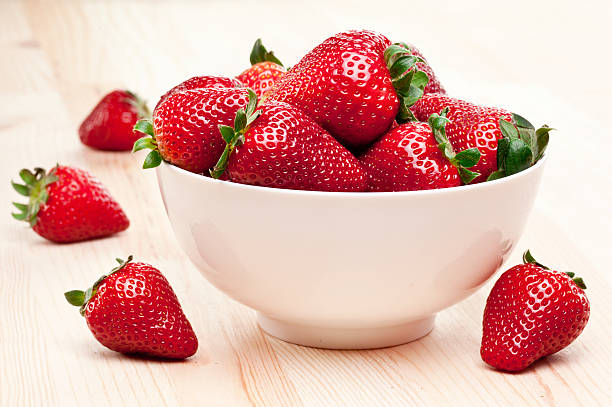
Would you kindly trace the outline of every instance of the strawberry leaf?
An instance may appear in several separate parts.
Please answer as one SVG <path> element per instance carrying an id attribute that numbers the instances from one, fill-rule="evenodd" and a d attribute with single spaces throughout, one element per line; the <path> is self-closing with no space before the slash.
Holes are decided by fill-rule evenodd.
<path id="1" fill-rule="evenodd" d="M 145 149 L 151 149 L 153 150 L 157 148 L 156 144 L 153 138 L 149 136 L 145 136 L 137 140 L 136 141 L 133 146 L 132 151 L 132 152 L 136 152 Z"/>
<path id="2" fill-rule="evenodd" d="M 256 111 L 255 112 L 247 117 L 247 122 L 245 128 L 248 128 L 254 120 L 258 118 L 261 114 L 262 113 L 261 109 Z"/>
<path id="3" fill-rule="evenodd" d="M 523 171 L 531 166 L 533 154 L 530 148 L 522 139 L 514 139 L 510 141 L 508 152 L 505 161 L 505 171 L 507 176 Z"/>
<path id="4" fill-rule="evenodd" d="M 66 299 L 70 304 L 75 306 L 79 306 L 79 307 L 83 305 L 85 301 L 85 292 L 84 292 L 80 290 L 73 290 L 71 291 L 65 292 L 64 295 Z"/>
<path id="5" fill-rule="evenodd" d="M 547 147 L 549 140 L 549 132 L 553 129 L 545 125 L 544 126 L 536 130 L 537 145 L 537 149 L 538 153 L 537 154 L 536 161 L 538 161 L 543 155 Z"/>
<path id="6" fill-rule="evenodd" d="M 257 39 L 254 44 L 250 56 L 250 62 L 252 66 L 258 63 L 269 61 L 277 64 L 283 66 L 280 60 L 276 57 L 272 51 L 269 51 L 264 47 L 261 39 Z"/>
<path id="7" fill-rule="evenodd" d="M 27 213 L 11 213 L 12 217 L 17 220 L 24 221 L 25 221 L 27 217 Z"/>
<path id="8" fill-rule="evenodd" d="M 503 169 L 505 165 L 505 160 L 509 149 L 510 143 L 510 139 L 508 138 L 503 138 L 498 140 L 497 155 L 497 159 L 498 167 L 499 169 Z M 504 175 L 502 176 L 505 176 L 505 172 L 504 170 Z"/>
<path id="9" fill-rule="evenodd" d="M 20 194 L 24 196 L 29 196 L 30 194 L 30 187 L 26 186 L 27 185 L 18 184 L 12 181 L 11 182 L 11 183 L 14 189 Z"/>
<path id="10" fill-rule="evenodd" d="M 33 185 L 36 180 L 36 177 L 30 170 L 26 169 L 22 169 L 19 173 L 20 178 L 24 181 L 26 185 Z"/>
<path id="11" fill-rule="evenodd" d="M 54 175 L 54 169 L 52 169 L 46 176 L 44 172 L 40 175 L 41 176 L 37 175 L 37 179 L 41 179 L 41 183 L 42 187 L 45 187 L 59 180 L 58 176 Z M 46 198 L 45 201 L 43 202 L 46 202 Z"/>
<path id="12" fill-rule="evenodd" d="M 586 285 L 581 277 L 577 277 L 572 279 L 576 285 L 580 288 L 584 290 L 587 289 Z"/>
<path id="13" fill-rule="evenodd" d="M 512 113 L 512 118 L 517 127 L 535 130 L 535 127 L 526 119 L 518 114 Z"/>
<path id="14" fill-rule="evenodd" d="M 530 250 L 528 250 L 524 252 L 523 256 L 523 260 L 524 264 L 533 264 L 538 266 L 544 269 L 548 270 L 550 269 L 546 266 L 536 261 L 536 260 L 531 253 Z"/>
<path id="15" fill-rule="evenodd" d="M 234 129 L 232 127 L 224 125 L 218 125 L 219 130 L 222 136 L 226 143 L 230 143 L 231 142 L 235 135 Z"/>
<path id="16" fill-rule="evenodd" d="M 425 87 L 429 81 L 428 75 L 421 71 L 418 71 L 413 74 L 411 83 L 409 89 L 408 96 L 405 100 L 405 103 L 409 106 L 413 105 L 423 96 Z"/>
<path id="17" fill-rule="evenodd" d="M 511 123 L 503 119 L 500 119 L 499 122 L 501 131 L 504 136 L 505 137 L 510 139 L 511 140 L 517 139 L 519 138 L 519 134 L 515 126 Z"/>
<path id="18" fill-rule="evenodd" d="M 247 118 L 246 113 L 244 109 L 239 109 L 236 113 L 236 114 L 234 122 L 234 127 L 235 131 L 239 132 L 240 131 L 246 127 Z"/>
<path id="19" fill-rule="evenodd" d="M 535 156 L 534 152 L 537 152 L 538 150 L 536 135 L 534 131 L 535 130 L 519 127 L 518 131 L 520 139 L 524 141 L 526 145 L 528 145 L 532 153 L 532 159 L 531 166 L 535 161 Z"/>
<path id="20" fill-rule="evenodd" d="M 479 162 L 481 155 L 480 151 L 476 148 L 470 148 L 460 152 L 456 154 L 455 158 L 459 164 L 463 167 L 471 167 L 475 166 Z"/>
<path id="21" fill-rule="evenodd" d="M 256 93 L 250 88 L 247 89 L 248 93 L 248 97 L 249 99 L 246 111 L 247 116 L 252 116 L 255 111 L 258 102 Z"/>
<path id="22" fill-rule="evenodd" d="M 23 204 L 14 202 L 12 204 L 21 212 L 26 212 L 28 208 L 28 205 Z"/>
<path id="23" fill-rule="evenodd" d="M 459 167 L 458 169 L 459 175 L 462 181 L 466 186 L 468 184 L 481 174 L 479 173 L 474 171 L 468 170 L 469 169 L 463 167 Z"/>
<path id="24" fill-rule="evenodd" d="M 422 58 L 412 54 L 411 50 L 404 45 L 397 43 L 386 48 L 383 55 L 391 77 L 392 82 L 400 103 L 396 119 L 399 124 L 417 120 L 413 113 L 410 111 L 410 107 L 422 97 L 425 87 L 429 80 L 426 74 L 418 69 L 417 63 L 424 62 Z"/>
<path id="25" fill-rule="evenodd" d="M 162 158 L 158 150 L 152 150 L 146 157 L 142 168 L 145 169 L 153 168 L 158 166 L 161 164 Z"/>
<path id="26" fill-rule="evenodd" d="M 541 159 L 549 141 L 549 133 L 552 129 L 546 125 L 536 130 L 532 124 L 526 119 L 519 115 L 512 113 L 514 124 L 502 119 L 498 121 L 503 138 L 498 140 L 497 151 L 497 165 L 498 169 L 487 178 L 487 180 L 493 180 L 515 174 L 533 165 Z"/>
<path id="27" fill-rule="evenodd" d="M 137 122 L 132 130 L 137 131 L 143 133 L 152 137 L 154 136 L 154 130 L 153 125 L 151 121 L 147 119 L 142 119 Z"/>
<path id="28" fill-rule="evenodd" d="M 490 174 L 488 178 L 487 177 L 487 181 L 490 181 L 502 178 L 506 176 L 505 171 L 502 169 L 498 169 L 498 170 Z"/>

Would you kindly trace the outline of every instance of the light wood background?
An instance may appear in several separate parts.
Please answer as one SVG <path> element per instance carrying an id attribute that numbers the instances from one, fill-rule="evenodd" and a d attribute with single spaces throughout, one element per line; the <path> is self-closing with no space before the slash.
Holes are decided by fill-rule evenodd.
<path id="1" fill-rule="evenodd" d="M 610 263 L 611 195 L 610 67 L 611 9 L 610 2 L 555 2 L 521 1 L 497 3 L 468 0 L 440 2 L 307 2 L 120 2 L 0 1 L 0 130 L 2 151 L 0 193 L 0 406 L 44 405 L 247 406 L 612 405 L 612 307 Z M 518 263 L 521 250 L 530 247 L 543 262 L 580 273 L 586 281 L 593 314 L 585 331 L 572 346 L 519 374 L 503 374 L 485 367 L 479 356 L 482 310 L 491 283 L 469 299 L 439 315 L 435 330 L 423 340 L 394 348 L 365 351 L 328 351 L 299 347 L 265 336 L 256 324 L 254 312 L 230 300 L 206 282 L 178 247 L 166 218 L 153 173 L 138 169 L 144 156 L 92 151 L 78 143 L 77 125 L 104 93 L 118 86 L 132 89 L 154 103 L 159 95 L 178 82 L 197 74 L 237 74 L 247 66 L 251 44 L 258 35 L 289 65 L 327 36 L 344 29 L 365 27 L 381 31 L 394 39 L 413 42 L 423 50 L 451 94 L 484 103 L 505 106 L 540 124 L 544 122 L 558 129 L 552 136 L 549 159 L 541 191 L 524 237 L 506 266 Z M 63 291 L 85 287 L 113 266 L 113 258 L 130 254 L 158 266 L 171 281 L 200 339 L 200 352 L 187 362 L 164 362 L 125 357 L 105 349 L 94 340 L 77 310 L 64 302 Z M 123 206 L 132 222 L 128 231 L 112 238 L 70 245 L 52 245 L 9 217 L 10 201 L 20 199 L 8 184 L 21 167 L 51 166 L 57 162 L 84 167 L 98 176 Z"/>

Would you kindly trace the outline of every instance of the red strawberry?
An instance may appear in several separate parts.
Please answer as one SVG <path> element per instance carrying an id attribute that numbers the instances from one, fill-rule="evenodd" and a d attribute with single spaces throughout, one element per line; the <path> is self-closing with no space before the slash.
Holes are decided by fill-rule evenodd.
<path id="1" fill-rule="evenodd" d="M 218 178 L 226 169 L 231 181 L 248 184 L 287 189 L 327 191 L 363 191 L 366 187 L 366 176 L 357 159 L 328 133 L 300 110 L 282 102 L 273 101 L 264 106 L 261 111 L 256 111 L 256 95 L 250 90 L 250 101 L 246 111 L 241 109 L 237 114 L 235 128 L 221 125 L 220 130 L 228 144 L 219 162 L 211 172 L 212 177 Z"/>
<path id="2" fill-rule="evenodd" d="M 467 184 L 479 174 L 465 169 L 475 165 L 478 161 L 480 153 L 474 148 L 455 154 L 453 148 L 446 138 L 444 128 L 448 121 L 443 110 L 440 115 L 434 113 L 429 119 L 429 123 L 414 122 L 406 123 L 394 128 L 377 140 L 360 158 L 361 163 L 368 174 L 369 179 L 368 183 L 370 191 L 380 192 L 385 191 L 404 191 L 445 188 L 461 185 L 462 181 Z"/>
<path id="3" fill-rule="evenodd" d="M 128 229 L 129 221 L 122 209 L 100 182 L 88 172 L 77 168 L 58 165 L 47 173 L 43 168 L 35 168 L 33 173 L 25 168 L 18 173 L 26 185 L 11 182 L 16 191 L 25 196 L 29 196 L 29 204 L 13 203 L 21 213 L 12 214 L 14 218 L 28 222 L 36 233 L 45 238 L 55 242 L 73 242 L 106 236 Z"/>
<path id="4" fill-rule="evenodd" d="M 189 79 L 172 88 L 162 96 L 155 107 L 154 111 L 171 95 L 180 91 L 189 90 L 209 88 L 223 89 L 224 88 L 239 88 L 244 87 L 242 83 L 236 79 L 232 78 L 212 76 L 197 76 Z"/>
<path id="5" fill-rule="evenodd" d="M 70 304 L 80 307 L 81 314 L 85 317 L 88 327 L 98 341 L 109 349 L 122 353 L 176 359 L 183 359 L 192 356 L 197 351 L 198 343 L 195 333 L 185 315 L 173 290 L 161 272 L 149 264 L 131 262 L 132 256 L 125 262 L 117 258 L 120 265 L 109 274 L 101 277 L 86 291 L 75 290 L 64 293 L 66 298 Z"/>
<path id="6" fill-rule="evenodd" d="M 532 124 L 520 116 L 509 112 L 503 109 L 479 106 L 465 101 L 440 94 L 426 94 L 411 108 L 418 120 L 425 121 L 433 113 L 437 112 L 444 108 L 449 108 L 448 117 L 450 122 L 446 128 L 446 133 L 453 146 L 460 150 L 477 147 L 481 154 L 481 160 L 473 169 L 481 174 L 472 182 L 477 183 L 490 179 L 498 178 L 521 171 L 532 165 L 541 158 L 548 142 L 548 133 L 551 129 L 545 125 L 536 131 Z M 498 142 L 501 138 L 505 140 L 498 152 Z"/>
<path id="7" fill-rule="evenodd" d="M 288 72 L 278 80 L 264 99 L 286 102 L 302 110 L 347 147 L 359 148 L 369 144 L 389 129 L 397 114 L 398 122 L 402 123 L 413 117 L 408 107 L 421 97 L 428 78 L 414 66 L 420 60 L 403 47 L 392 44 L 385 36 L 369 31 L 348 31 L 336 35 L 326 40 L 310 52 Z"/>
<path id="8" fill-rule="evenodd" d="M 149 117 L 150 113 L 145 102 L 129 91 L 123 90 L 115 90 L 103 98 L 81 124 L 78 131 L 81 141 L 88 146 L 101 150 L 126 151 L 131 149 L 133 144 L 138 138 L 132 129 L 139 119 Z"/>
<path id="9" fill-rule="evenodd" d="M 421 52 L 413 45 L 405 42 L 402 42 L 397 44 L 399 44 L 410 50 L 412 54 L 416 56 L 421 58 L 424 62 L 418 62 L 417 65 L 418 69 L 424 72 L 428 76 L 429 80 L 427 84 L 424 89 L 424 94 L 433 93 L 437 93 L 446 94 L 446 91 L 438 79 L 433 70 Z"/>
<path id="10" fill-rule="evenodd" d="M 589 302 L 583 290 L 585 286 L 581 278 L 574 278 L 574 273 L 567 273 L 551 270 L 535 261 L 528 250 L 523 257 L 525 264 L 515 266 L 503 273 L 494 286 L 488 298 L 484 312 L 481 354 L 483 361 L 498 369 L 509 371 L 521 371 L 540 358 L 557 352 L 569 345 L 579 336 L 588 322 L 590 311 Z"/>
<path id="11" fill-rule="evenodd" d="M 251 67 L 236 77 L 246 86 L 254 90 L 258 97 L 261 97 L 280 77 L 284 75 L 286 71 L 281 62 L 274 55 L 272 51 L 268 52 L 261 42 L 259 38 L 254 45 L 250 57 Z"/>
<path id="12" fill-rule="evenodd" d="M 171 94 L 162 104 L 155 109 L 153 116 L 153 123 L 143 120 L 138 122 L 135 129 L 148 135 L 138 140 L 134 145 L 133 152 L 150 147 L 151 151 L 145 160 L 143 168 L 150 168 L 159 165 L 162 159 L 186 170 L 196 173 L 208 172 L 218 160 L 224 149 L 225 143 L 219 132 L 218 125 L 229 125 L 233 123 L 237 110 L 247 105 L 248 99 L 248 93 L 246 88 L 232 88 L 214 89 L 208 88 L 182 91 Z"/>

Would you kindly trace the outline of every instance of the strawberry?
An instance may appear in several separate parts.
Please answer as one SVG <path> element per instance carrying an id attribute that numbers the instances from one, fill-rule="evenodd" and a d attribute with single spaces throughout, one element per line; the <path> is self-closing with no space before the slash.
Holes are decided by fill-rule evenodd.
<path id="1" fill-rule="evenodd" d="M 215 178 L 219 178 L 226 170 L 230 180 L 236 182 L 277 188 L 324 191 L 363 191 L 366 187 L 366 176 L 357 159 L 328 133 L 300 110 L 284 102 L 271 101 L 255 112 L 257 101 L 255 93 L 249 89 L 249 104 L 246 110 L 240 109 L 237 113 L 234 128 L 227 126 L 220 126 L 220 130 L 227 143 L 226 147 L 219 161 L 210 174 Z"/>
<path id="2" fill-rule="evenodd" d="M 19 174 L 26 184 L 19 184 L 12 182 L 14 189 L 19 193 L 30 198 L 28 204 L 13 203 L 20 212 L 11 214 L 16 219 L 28 222 L 34 231 L 41 236 L 49 240 L 62 243 L 79 241 L 111 235 L 122 231 L 128 228 L 129 221 L 119 204 L 112 198 L 104 186 L 93 176 L 84 170 L 59 164 L 48 172 L 41 168 L 35 168 L 33 172 L 26 169 L 21 170 Z"/>
<path id="3" fill-rule="evenodd" d="M 590 305 L 584 291 L 586 287 L 581 278 L 574 278 L 574 273 L 550 270 L 536 261 L 528 250 L 523 256 L 524 264 L 515 266 L 504 272 L 494 286 L 487 300 L 484 312 L 481 356 L 484 362 L 500 370 L 519 371 L 524 369 L 540 358 L 558 352 L 574 341 L 584 329 L 589 319 Z"/>
<path id="4" fill-rule="evenodd" d="M 461 185 L 462 181 L 467 184 L 479 175 L 465 168 L 475 166 L 480 156 L 478 149 L 472 148 L 455 154 L 452 146 L 448 141 L 445 134 L 445 126 L 448 122 L 445 108 L 440 115 L 432 114 L 428 123 L 414 122 L 405 123 L 394 128 L 377 140 L 360 158 L 361 162 L 369 177 L 369 190 L 378 192 L 385 191 L 403 191 L 446 188 Z"/>
<path id="5" fill-rule="evenodd" d="M 400 45 L 393 45 L 385 36 L 369 31 L 348 31 L 333 36 L 312 50 L 275 83 L 271 90 L 263 98 L 264 102 L 270 100 L 283 101 L 301 109 L 348 148 L 358 149 L 369 144 L 389 129 L 395 118 L 401 123 L 414 118 L 409 108 L 422 94 L 428 79 L 426 74 L 418 70 L 416 64 L 422 60 Z"/>
<path id="6" fill-rule="evenodd" d="M 133 151 L 148 148 L 152 150 L 146 158 L 142 168 L 151 168 L 160 164 L 162 159 L 181 168 L 196 173 L 208 172 L 218 160 L 224 149 L 225 143 L 218 130 L 219 125 L 231 125 L 238 109 L 247 105 L 248 99 L 248 93 L 246 88 L 207 88 L 205 89 L 183 90 L 172 94 L 159 106 L 155 110 L 153 116 L 153 122 L 142 120 L 136 124 L 135 129 L 147 135 L 138 140 L 134 145 Z"/>
<path id="7" fill-rule="evenodd" d="M 433 93 L 437 93 L 446 94 L 446 91 L 438 79 L 433 70 L 421 52 L 414 45 L 403 42 L 398 43 L 398 44 L 409 50 L 412 54 L 422 59 L 423 62 L 417 62 L 417 68 L 423 72 L 428 76 L 429 80 L 427 84 L 424 89 L 424 94 Z"/>
<path id="8" fill-rule="evenodd" d="M 190 323 L 187 319 L 171 286 L 161 272 L 149 264 L 132 262 L 132 255 L 125 262 L 118 258 L 119 265 L 108 275 L 101 276 L 87 291 L 75 290 L 64 293 L 69 303 L 80 307 L 80 311 L 93 335 L 101 344 L 114 351 L 127 354 L 136 354 L 161 358 L 180 359 L 188 358 L 196 353 L 198 346 L 198 341 Z"/>
<path id="9" fill-rule="evenodd" d="M 444 108 L 449 108 L 448 116 L 450 122 L 446 128 L 446 133 L 451 143 L 460 150 L 477 147 L 481 154 L 481 159 L 473 170 L 481 174 L 472 182 L 476 183 L 499 178 L 519 172 L 534 164 L 541 158 L 548 143 L 549 133 L 552 129 L 545 125 L 536 130 L 530 122 L 518 115 L 499 108 L 479 106 L 469 102 L 439 94 L 425 94 L 412 108 L 415 115 L 421 121 L 427 120 L 431 114 L 439 111 Z"/>
<path id="10" fill-rule="evenodd" d="M 140 119 L 149 117 L 150 113 L 145 102 L 133 93 L 125 90 L 116 90 L 103 97 L 81 124 L 78 131 L 80 139 L 84 144 L 93 148 L 102 150 L 129 151 L 138 137 L 133 130 L 135 123 Z"/>
<path id="11" fill-rule="evenodd" d="M 274 56 L 273 52 L 267 50 L 263 45 L 260 38 L 255 43 L 251 52 L 250 59 L 252 66 L 236 77 L 245 86 L 254 90 L 258 97 L 262 97 L 265 92 L 282 76 L 284 75 L 286 71 L 281 62 Z"/>
<path id="12" fill-rule="evenodd" d="M 172 88 L 162 96 L 155 107 L 154 111 L 171 95 L 180 91 L 189 90 L 209 88 L 217 88 L 221 89 L 226 88 L 240 88 L 244 86 L 239 80 L 232 78 L 213 76 L 197 76 L 189 79 Z"/>

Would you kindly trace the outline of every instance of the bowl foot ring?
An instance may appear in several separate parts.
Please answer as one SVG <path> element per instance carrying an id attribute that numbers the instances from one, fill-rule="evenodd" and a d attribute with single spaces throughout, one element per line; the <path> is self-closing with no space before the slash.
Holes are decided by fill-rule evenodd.
<path id="1" fill-rule="evenodd" d="M 418 339 L 426 335 L 432 330 L 434 325 L 435 315 L 426 318 L 397 325 L 368 328 L 339 328 L 321 327 L 297 324 L 291 322 L 283 321 L 258 313 L 258 322 L 262 329 L 268 334 L 287 342 L 304 346 L 329 349 L 371 349 L 389 347 L 407 343 Z"/>

